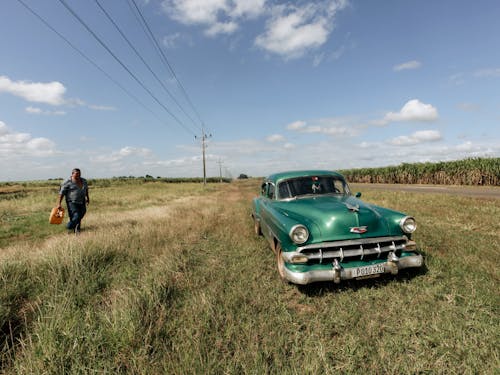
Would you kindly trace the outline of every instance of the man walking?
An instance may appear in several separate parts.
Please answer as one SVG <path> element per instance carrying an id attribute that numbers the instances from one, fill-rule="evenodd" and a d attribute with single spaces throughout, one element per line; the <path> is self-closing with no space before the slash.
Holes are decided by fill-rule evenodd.
<path id="1" fill-rule="evenodd" d="M 70 230 L 74 230 L 75 233 L 79 233 L 80 229 L 80 224 L 86 212 L 86 207 L 89 203 L 88 185 L 86 179 L 82 178 L 80 169 L 76 168 L 72 170 L 71 177 L 62 184 L 60 189 L 57 204 L 57 208 L 61 207 L 62 198 L 65 197 L 67 207 L 69 216 L 69 221 L 66 227 Z"/>

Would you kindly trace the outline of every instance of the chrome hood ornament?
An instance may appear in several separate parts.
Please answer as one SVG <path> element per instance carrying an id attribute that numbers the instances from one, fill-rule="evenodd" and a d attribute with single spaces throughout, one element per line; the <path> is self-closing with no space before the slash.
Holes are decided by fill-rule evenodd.
<path id="1" fill-rule="evenodd" d="M 359 212 L 359 205 L 354 206 L 348 203 L 345 203 L 345 204 L 348 209 L 349 210 L 353 212 Z"/>

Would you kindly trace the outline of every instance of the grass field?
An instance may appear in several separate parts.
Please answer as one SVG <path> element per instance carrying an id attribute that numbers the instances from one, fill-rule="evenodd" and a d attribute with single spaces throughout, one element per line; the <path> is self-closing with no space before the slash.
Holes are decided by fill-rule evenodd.
<path id="1" fill-rule="evenodd" d="M 161 182 L 92 186 L 90 207 L 80 236 L 68 235 L 63 226 L 48 225 L 48 215 L 57 198 L 55 185 L 11 186 L 0 192 L 0 372 L 8 374 L 62 373 L 213 374 L 310 374 L 353 373 L 390 374 L 498 374 L 500 370 L 500 296 L 499 292 L 500 240 L 500 200 L 433 194 L 372 190 L 362 186 L 363 200 L 415 215 L 419 224 L 415 238 L 426 258 L 426 271 L 342 284 L 323 283 L 300 287 L 280 282 L 272 254 L 264 239 L 255 237 L 250 217 L 252 197 L 257 193 L 260 181 L 250 179 L 226 184 L 166 184 Z"/>

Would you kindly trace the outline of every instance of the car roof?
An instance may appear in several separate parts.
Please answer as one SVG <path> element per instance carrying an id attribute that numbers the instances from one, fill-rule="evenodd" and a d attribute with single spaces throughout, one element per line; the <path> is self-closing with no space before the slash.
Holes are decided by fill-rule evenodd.
<path id="1" fill-rule="evenodd" d="M 324 175 L 339 177 L 343 179 L 343 176 L 339 173 L 334 171 L 324 170 L 299 170 L 297 171 L 287 171 L 283 172 L 275 173 L 267 177 L 265 180 L 270 181 L 275 183 L 281 180 L 293 178 L 315 176 L 326 176 Z"/>

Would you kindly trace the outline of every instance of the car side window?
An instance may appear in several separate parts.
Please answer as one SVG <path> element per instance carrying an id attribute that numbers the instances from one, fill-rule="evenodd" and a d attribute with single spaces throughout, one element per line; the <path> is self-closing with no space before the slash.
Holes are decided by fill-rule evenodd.
<path id="1" fill-rule="evenodd" d="M 335 179 L 334 181 L 333 179 L 334 192 L 336 193 L 345 194 L 344 183 L 343 185 L 342 181 Z"/>
<path id="2" fill-rule="evenodd" d="M 268 185 L 267 196 L 269 199 L 273 199 L 274 197 L 275 192 L 275 188 L 274 184 L 270 183 Z"/>
<path id="3" fill-rule="evenodd" d="M 291 197 L 291 193 L 288 184 L 288 182 L 282 182 L 284 183 L 280 183 L 278 187 L 279 195 L 279 199 L 284 199 L 289 198 Z"/>

